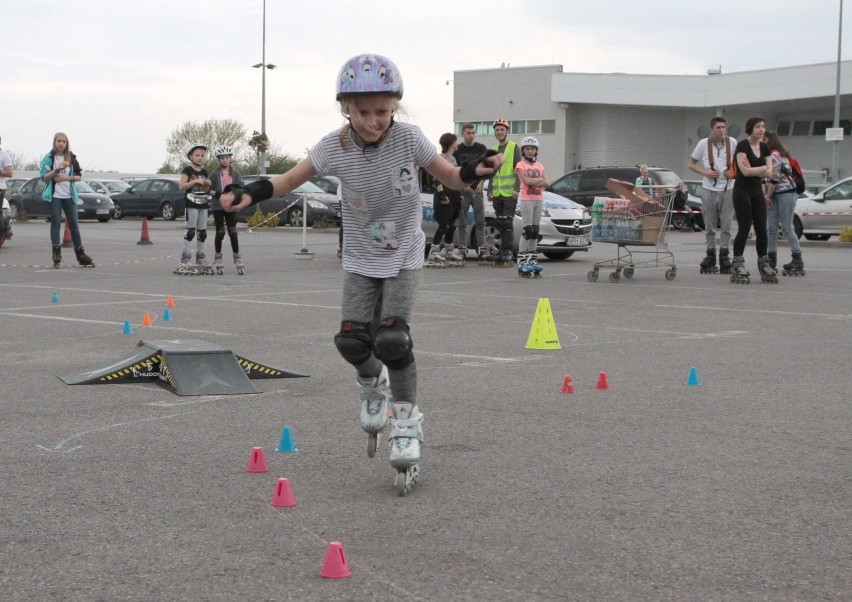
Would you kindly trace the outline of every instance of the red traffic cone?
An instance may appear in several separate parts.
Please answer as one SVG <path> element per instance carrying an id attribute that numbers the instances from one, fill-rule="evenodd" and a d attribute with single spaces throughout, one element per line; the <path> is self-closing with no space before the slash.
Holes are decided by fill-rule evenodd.
<path id="1" fill-rule="evenodd" d="M 320 573 L 320 577 L 336 579 L 347 578 L 351 576 L 343 548 L 340 542 L 330 542 Z"/>
<path id="2" fill-rule="evenodd" d="M 169 308 L 173 308 L 175 307 L 175 303 L 174 299 L 172 295 L 169 295 L 167 299 L 165 307 Z"/>
<path id="3" fill-rule="evenodd" d="M 149 234 L 149 229 L 147 217 L 143 217 L 142 223 L 141 234 L 141 239 L 137 243 L 137 245 L 149 245 L 154 244 L 150 241 Z"/>
<path id="4" fill-rule="evenodd" d="M 64 230 L 63 241 L 61 246 L 65 248 L 72 248 L 73 246 L 70 230 L 67 221 L 65 223 Z"/>
<path id="5" fill-rule="evenodd" d="M 608 380 L 606 372 L 601 371 L 597 383 L 596 388 L 600 390 L 608 390 L 609 388 Z"/>
<path id="6" fill-rule="evenodd" d="M 248 463 L 247 472 L 258 473 L 268 472 L 269 469 L 262 447 L 254 447 Z"/>
<path id="7" fill-rule="evenodd" d="M 296 506 L 296 500 L 288 479 L 286 478 L 279 478 L 271 500 L 271 505 L 274 507 L 291 507 Z"/>
<path id="8" fill-rule="evenodd" d="M 152 322 L 151 317 L 149 312 L 145 312 L 144 316 L 143 317 L 142 326 L 145 327 L 152 327 Z"/>
<path id="9" fill-rule="evenodd" d="M 561 392 L 563 394 L 573 394 L 575 391 L 574 384 L 571 376 L 567 375 L 563 381 Z"/>

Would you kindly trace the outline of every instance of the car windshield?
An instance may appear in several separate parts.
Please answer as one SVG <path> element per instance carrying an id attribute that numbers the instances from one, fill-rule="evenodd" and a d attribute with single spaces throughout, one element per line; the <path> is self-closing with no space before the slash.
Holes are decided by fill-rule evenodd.
<path id="1" fill-rule="evenodd" d="M 294 188 L 293 192 L 302 194 L 306 193 L 315 194 L 326 194 L 323 190 L 314 184 L 308 181 L 306 181 L 295 189 Z"/>
<path id="2" fill-rule="evenodd" d="M 102 184 L 108 191 L 113 192 L 122 192 L 131 187 L 127 182 L 121 181 L 108 181 L 106 182 L 102 182 Z"/>
<path id="3" fill-rule="evenodd" d="M 681 183 L 681 179 L 673 172 L 669 170 L 656 170 L 651 173 L 657 181 L 659 185 L 668 185 L 677 186 Z"/>
<path id="4" fill-rule="evenodd" d="M 90 185 L 85 182 L 81 181 L 74 184 L 78 192 L 89 193 L 93 193 L 95 192 Z"/>
<path id="5" fill-rule="evenodd" d="M 584 209 L 583 206 L 569 199 L 555 195 L 550 195 L 546 194 L 543 203 L 544 208 L 559 209 Z"/>

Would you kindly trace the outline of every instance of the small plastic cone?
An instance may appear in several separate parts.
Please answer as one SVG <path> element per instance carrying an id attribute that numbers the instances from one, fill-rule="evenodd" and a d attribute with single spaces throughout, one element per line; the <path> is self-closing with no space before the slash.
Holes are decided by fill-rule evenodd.
<path id="1" fill-rule="evenodd" d="M 281 435 L 278 446 L 276 449 L 277 452 L 286 453 L 293 453 L 298 451 L 294 443 L 290 427 L 284 425 Z"/>
<path id="2" fill-rule="evenodd" d="M 151 327 L 152 325 L 152 321 L 149 312 L 145 312 L 142 323 L 143 328 L 144 327 Z"/>
<path id="3" fill-rule="evenodd" d="M 73 247 L 72 239 L 69 227 L 67 221 L 65 222 L 63 240 L 61 247 L 65 248 L 69 248 Z"/>
<path id="4" fill-rule="evenodd" d="M 686 384 L 688 386 L 700 386 L 700 383 L 696 368 L 691 366 Z"/>
<path id="5" fill-rule="evenodd" d="M 269 468 L 262 447 L 254 447 L 248 463 L 247 470 L 248 472 L 257 473 L 268 472 Z"/>
<path id="6" fill-rule="evenodd" d="M 574 383 L 573 382 L 572 377 L 569 375 L 564 378 L 561 391 L 562 394 L 571 394 L 575 393 Z"/>
<path id="7" fill-rule="evenodd" d="M 125 320 L 123 328 L 122 333 L 126 335 L 133 334 L 133 332 L 130 321 L 129 320 Z"/>
<path id="8" fill-rule="evenodd" d="M 561 349 L 549 299 L 545 298 L 539 298 L 533 321 L 525 348 L 527 349 L 546 350 L 556 350 Z"/>
<path id="9" fill-rule="evenodd" d="M 162 320 L 165 321 L 170 321 L 172 320 L 169 308 L 166 308 L 163 313 Z"/>
<path id="10" fill-rule="evenodd" d="M 286 478 L 279 478 L 271 500 L 271 505 L 274 507 L 292 507 L 296 506 L 296 500 L 288 479 Z"/>
<path id="11" fill-rule="evenodd" d="M 330 542 L 326 554 L 320 573 L 320 577 L 327 578 L 338 579 L 351 577 L 351 575 L 341 542 Z"/>
<path id="12" fill-rule="evenodd" d="M 154 244 L 150 241 L 149 234 L 149 230 L 148 221 L 146 217 L 142 220 L 141 235 L 140 241 L 137 242 L 137 245 L 149 245 Z"/>
<path id="13" fill-rule="evenodd" d="M 596 387 L 597 389 L 602 390 L 608 390 L 609 388 L 608 379 L 605 371 L 600 372 Z"/>
<path id="14" fill-rule="evenodd" d="M 51 301 L 53 303 L 58 303 L 61 301 L 60 300 L 58 292 L 55 291 L 52 296 Z"/>
<path id="15" fill-rule="evenodd" d="M 175 303 L 174 299 L 172 295 L 169 295 L 166 302 L 166 307 L 169 308 L 173 308 L 175 307 Z"/>

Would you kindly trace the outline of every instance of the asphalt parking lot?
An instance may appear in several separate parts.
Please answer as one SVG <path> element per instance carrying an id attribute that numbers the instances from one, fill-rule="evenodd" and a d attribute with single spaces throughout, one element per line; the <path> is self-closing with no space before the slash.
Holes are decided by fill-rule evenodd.
<path id="1" fill-rule="evenodd" d="M 0 599 L 14 600 L 599 600 L 848 600 L 852 586 L 852 475 L 851 418 L 852 265 L 849 244 L 802 242 L 807 276 L 768 284 L 732 285 L 725 276 L 699 275 L 703 233 L 671 233 L 669 243 L 679 269 L 670 283 L 659 269 L 638 270 L 630 280 L 587 282 L 592 263 L 615 257 L 615 246 L 600 243 L 566 261 L 545 262 L 543 279 L 520 279 L 513 269 L 477 267 L 425 271 L 412 322 L 425 436 L 423 479 L 406 499 L 396 497 L 385 450 L 367 459 L 353 371 L 338 355 L 332 339 L 339 326 L 342 273 L 336 256 L 337 230 L 307 231 L 314 260 L 298 260 L 302 231 L 284 228 L 240 234 L 247 274 L 238 277 L 229 263 L 224 276 L 180 277 L 172 274 L 180 250 L 181 222 L 150 222 L 151 246 L 140 246 L 140 220 L 82 224 L 84 245 L 98 267 L 51 269 L 47 223 L 16 223 L 14 237 L 0 251 L 0 460 L 2 467 Z M 311 378 L 252 381 L 260 395 L 178 396 L 155 384 L 66 385 L 57 376 L 102 367 L 131 352 L 138 340 L 203 339 L 268 365 L 307 375 Z M 562 349 L 528 351 L 525 347 L 539 298 L 548 298 Z M 342 542 L 352 577 L 324 580 L 318 574 L 330 541 Z M 274 509 L 269 503 L 278 477 L 289 478 L 298 506 Z M 271 471 L 262 475 L 245 471 L 255 446 L 263 446 Z M 297 454 L 275 453 L 283 426 L 291 426 Z M 560 393 L 565 375 L 573 377 L 575 393 Z M 176 300 L 168 322 L 161 318 L 169 295 Z M 610 390 L 595 389 L 601 370 L 607 373 Z M 745 251 L 749 270 L 756 272 L 754 246 Z M 693 366 L 701 386 L 685 386 Z M 140 326 L 145 311 L 154 318 L 152 327 Z M 135 334 L 121 334 L 127 319 Z"/>

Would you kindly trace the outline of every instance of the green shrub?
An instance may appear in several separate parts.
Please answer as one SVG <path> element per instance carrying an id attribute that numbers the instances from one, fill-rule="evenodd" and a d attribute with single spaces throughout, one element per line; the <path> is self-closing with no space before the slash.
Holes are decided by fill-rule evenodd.
<path id="1" fill-rule="evenodd" d="M 843 226 L 840 233 L 839 240 L 842 242 L 852 242 L 852 226 Z"/>
<path id="2" fill-rule="evenodd" d="M 335 223 L 329 220 L 323 216 L 321 216 L 314 220 L 312 224 L 312 228 L 317 229 L 326 229 L 335 226 Z"/>
<path id="3" fill-rule="evenodd" d="M 260 227 L 275 227 L 279 225 L 280 221 L 278 216 L 271 212 L 265 215 L 258 208 L 254 214 L 248 219 L 247 224 L 248 228 L 254 228 L 263 225 Z"/>

